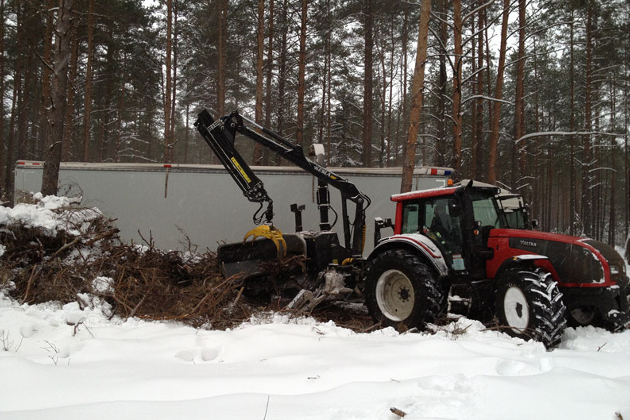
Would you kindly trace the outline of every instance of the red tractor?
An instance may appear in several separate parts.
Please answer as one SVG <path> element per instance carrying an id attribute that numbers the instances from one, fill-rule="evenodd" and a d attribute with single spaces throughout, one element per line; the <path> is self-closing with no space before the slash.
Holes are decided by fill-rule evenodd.
<path id="1" fill-rule="evenodd" d="M 615 330 L 626 327 L 630 321 L 628 306 L 628 279 L 622 257 L 610 246 L 594 240 L 523 229 L 510 229 L 498 202 L 499 188 L 477 185 L 472 181 L 464 185 L 395 195 L 391 198 L 396 204 L 396 218 L 393 236 L 381 239 L 369 258 L 365 288 L 367 306 L 373 317 L 386 324 L 393 325 L 399 324 L 416 325 L 432 320 L 447 310 L 480 319 L 495 315 L 507 332 L 515 336 L 538 339 L 548 345 L 554 345 L 559 341 L 568 319 L 574 325 L 596 324 Z M 389 224 L 380 222 L 381 227 Z"/>
<path id="2" fill-rule="evenodd" d="M 391 198 L 396 204 L 396 223 L 376 219 L 375 248 L 366 259 L 362 255 L 365 238 L 365 211 L 371 200 L 349 181 L 307 158 L 300 146 L 234 112 L 215 121 L 205 109 L 194 124 L 248 200 L 261 205 L 253 220 L 260 225 L 245 236 L 268 238 L 221 245 L 217 253 L 224 275 L 240 279 L 248 290 L 267 292 L 269 283 L 264 263 L 276 258 L 298 256 L 304 259 L 303 271 L 285 276 L 280 287 L 272 281 L 275 291 L 293 297 L 289 307 L 310 309 L 324 300 L 364 299 L 370 314 L 381 324 L 402 327 L 421 327 L 446 313 L 456 313 L 483 320 L 496 319 L 513 336 L 538 339 L 550 347 L 559 341 L 568 320 L 576 325 L 597 324 L 613 330 L 625 327 L 630 321 L 628 306 L 628 282 L 623 258 L 609 246 L 593 240 L 527 230 L 526 212 L 520 205 L 508 211 L 499 188 L 471 181 L 463 185 L 395 195 Z M 283 235 L 273 224 L 273 203 L 262 183 L 235 147 L 236 134 L 244 135 L 318 178 L 317 200 L 320 216 L 320 231 L 302 231 L 301 212 L 305 206 L 291 205 L 296 218 L 296 233 Z M 339 218 L 343 229 L 342 243 L 327 215 L 331 209 L 328 186 L 339 189 L 342 200 L 342 211 Z M 394 227 L 394 236 L 380 238 L 380 232 L 383 227 Z M 349 202 L 354 203 L 354 220 L 350 219 Z"/>

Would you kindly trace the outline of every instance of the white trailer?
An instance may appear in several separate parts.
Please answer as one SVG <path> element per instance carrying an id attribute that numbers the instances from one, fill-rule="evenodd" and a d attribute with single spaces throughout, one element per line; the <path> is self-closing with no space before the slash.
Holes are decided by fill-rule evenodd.
<path id="1" fill-rule="evenodd" d="M 59 194 L 69 196 L 81 196 L 83 206 L 97 207 L 107 216 L 115 219 L 123 240 L 143 243 L 142 237 L 153 240 L 157 248 L 187 250 L 188 240 L 199 249 L 215 249 L 219 243 L 241 241 L 246 232 L 254 227 L 252 216 L 258 209 L 258 205 L 247 200 L 222 165 L 107 163 L 61 163 L 59 178 Z M 263 182 L 274 203 L 274 225 L 284 232 L 295 231 L 294 216 L 290 209 L 291 204 L 305 205 L 303 224 L 305 230 L 318 230 L 319 218 L 316 201 L 317 179 L 297 167 L 251 167 Z M 394 218 L 395 206 L 390 200 L 391 195 L 400 191 L 402 169 L 398 168 L 328 168 L 353 183 L 373 201 L 367 212 L 367 238 L 365 251 L 369 252 L 373 246 L 373 217 Z M 23 192 L 40 192 L 44 162 L 34 161 L 18 161 L 15 170 L 15 184 L 16 198 Z M 414 189 L 420 190 L 444 186 L 452 173 L 451 168 L 419 167 L 414 170 Z M 331 206 L 341 215 L 340 195 L 331 187 Z M 342 235 L 341 219 L 333 229 Z M 336 215 L 330 214 L 330 218 L 333 222 Z"/>

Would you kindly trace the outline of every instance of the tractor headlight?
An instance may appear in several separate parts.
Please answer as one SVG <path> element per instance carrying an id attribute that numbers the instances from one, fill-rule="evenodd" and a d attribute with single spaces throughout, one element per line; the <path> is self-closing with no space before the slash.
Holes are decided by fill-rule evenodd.
<path id="1" fill-rule="evenodd" d="M 614 265 L 610 265 L 610 271 L 611 275 L 616 275 L 620 274 L 621 271 L 619 267 Z"/>

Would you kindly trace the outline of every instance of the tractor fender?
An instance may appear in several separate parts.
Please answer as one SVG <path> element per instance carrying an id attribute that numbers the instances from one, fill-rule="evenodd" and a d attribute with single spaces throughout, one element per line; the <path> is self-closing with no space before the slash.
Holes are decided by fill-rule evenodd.
<path id="1" fill-rule="evenodd" d="M 448 267 L 442 253 L 436 245 L 426 236 L 419 234 L 403 234 L 392 236 L 381 240 L 368 257 L 368 260 L 371 260 L 383 252 L 393 249 L 409 249 L 417 253 L 433 267 L 440 276 L 445 276 L 448 272 Z"/>
<path id="2" fill-rule="evenodd" d="M 511 257 L 502 262 L 499 268 L 496 273 L 495 278 L 499 278 L 507 271 L 514 268 L 519 267 L 535 268 L 539 266 L 546 266 L 545 268 L 550 265 L 548 257 L 543 255 L 535 254 L 524 254 Z M 539 264 L 542 262 L 544 264 Z"/>

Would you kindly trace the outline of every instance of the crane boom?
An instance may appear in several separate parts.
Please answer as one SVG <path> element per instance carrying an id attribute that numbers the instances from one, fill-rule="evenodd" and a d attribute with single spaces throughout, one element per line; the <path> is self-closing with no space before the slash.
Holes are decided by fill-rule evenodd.
<path id="1" fill-rule="evenodd" d="M 255 224 L 263 222 L 271 224 L 273 219 L 273 203 L 262 183 L 235 147 L 236 132 L 242 134 L 316 177 L 322 185 L 331 185 L 340 191 L 342 200 L 342 217 L 346 249 L 352 249 L 353 255 L 360 255 L 363 248 L 365 232 L 365 210 L 370 203 L 369 197 L 359 191 L 353 183 L 307 158 L 304 153 L 301 145 L 296 145 L 278 134 L 242 116 L 236 111 L 215 121 L 207 110 L 203 110 L 195 123 L 197 129 L 249 201 L 260 203 L 261 207 L 254 217 Z M 320 207 L 327 205 L 327 192 L 317 195 L 322 221 L 321 225 L 330 228 Z M 355 203 L 355 219 L 351 224 L 347 214 L 347 199 Z M 258 216 L 266 202 L 267 207 L 262 216 Z"/>

